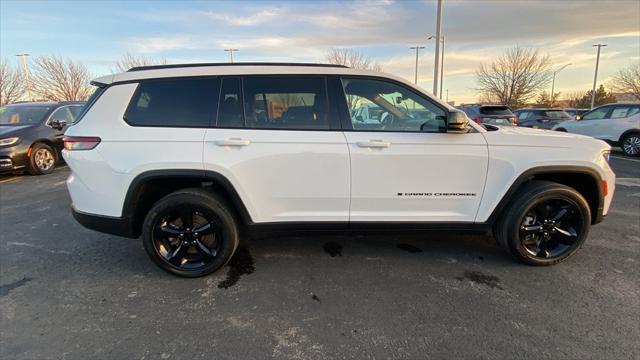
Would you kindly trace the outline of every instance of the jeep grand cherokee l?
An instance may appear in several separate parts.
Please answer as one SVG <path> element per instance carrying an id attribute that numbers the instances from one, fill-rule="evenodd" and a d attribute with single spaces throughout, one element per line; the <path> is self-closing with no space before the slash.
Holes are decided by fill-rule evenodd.
<path id="1" fill-rule="evenodd" d="M 601 221 L 609 209 L 616 179 L 608 164 L 609 145 L 602 141 L 570 134 L 514 127 L 487 127 L 470 122 L 467 116 L 401 78 L 390 75 L 338 66 L 299 64 L 197 64 L 141 67 L 93 81 L 98 88 L 83 117 L 66 131 L 64 156 L 72 171 L 67 181 L 75 218 L 87 228 L 133 238 L 141 237 L 149 257 L 165 271 L 192 278 L 216 271 L 230 259 L 239 243 L 239 230 L 296 228 L 309 229 L 443 229 L 493 232 L 498 242 L 517 259 L 531 265 L 551 265 L 566 259 L 583 244 L 591 226 Z M 354 114 L 362 106 L 379 107 L 381 112 L 364 123 Z"/>

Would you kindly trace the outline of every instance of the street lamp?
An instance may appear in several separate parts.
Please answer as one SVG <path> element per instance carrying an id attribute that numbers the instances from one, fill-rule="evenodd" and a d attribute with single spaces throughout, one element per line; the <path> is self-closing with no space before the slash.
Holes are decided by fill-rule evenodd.
<path id="1" fill-rule="evenodd" d="M 16 56 L 21 58 L 22 62 L 25 79 L 27 90 L 28 95 L 30 100 L 33 100 L 32 92 L 31 91 L 31 87 L 30 76 L 27 63 L 29 55 L 31 54 L 25 53 L 21 53 L 23 54 L 16 54 Z"/>
<path id="2" fill-rule="evenodd" d="M 595 70 L 593 86 L 592 91 L 592 96 L 590 108 L 593 109 L 594 107 L 595 101 L 596 87 L 598 71 L 601 47 L 605 47 L 608 45 L 604 44 L 597 44 L 592 46 L 598 48 L 597 52 L 597 56 Z"/>
<path id="3" fill-rule="evenodd" d="M 418 67 L 419 51 L 420 49 L 424 49 L 426 47 L 424 46 L 413 46 L 415 47 L 410 47 L 410 49 L 414 49 L 416 50 L 415 67 L 415 73 L 414 84 L 416 84 L 417 86 L 418 74 Z"/>
<path id="4" fill-rule="evenodd" d="M 442 99 L 443 77 L 444 62 L 445 46 L 445 37 L 443 34 L 441 37 L 442 46 L 441 55 L 440 67 L 439 82 L 439 98 Z M 427 40 L 435 39 L 436 37 L 430 34 Z"/>
<path id="5" fill-rule="evenodd" d="M 239 49 L 235 48 L 227 48 L 229 49 L 224 49 L 225 52 L 229 52 L 230 54 L 230 62 L 233 63 L 234 63 L 234 60 L 233 53 L 239 51 Z"/>
<path id="6" fill-rule="evenodd" d="M 436 39 L 439 39 L 436 43 L 435 51 L 434 66 L 434 76 L 433 91 L 434 95 L 438 96 L 438 78 L 440 70 L 440 62 L 439 64 L 440 56 L 440 41 L 442 33 L 442 20 L 443 4 L 443 0 L 438 0 L 437 5 L 436 33 Z"/>
<path id="7" fill-rule="evenodd" d="M 555 80 L 556 74 L 563 70 L 565 68 L 570 65 L 573 65 L 570 63 L 568 63 L 557 70 L 553 72 L 553 76 L 551 92 L 550 106 L 553 107 L 554 101 L 555 99 L 554 94 Z"/>

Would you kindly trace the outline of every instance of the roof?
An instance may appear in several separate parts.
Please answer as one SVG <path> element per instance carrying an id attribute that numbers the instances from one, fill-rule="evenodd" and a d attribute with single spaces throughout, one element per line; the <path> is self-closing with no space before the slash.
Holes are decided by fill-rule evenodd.
<path id="1" fill-rule="evenodd" d="M 22 102 L 17 102 L 10 104 L 6 105 L 9 106 L 56 106 L 65 105 L 80 104 L 84 104 L 84 102 L 82 101 L 37 101 L 33 102 L 29 101 L 26 101 Z"/>
<path id="2" fill-rule="evenodd" d="M 520 108 L 515 111 L 530 110 L 538 110 L 555 111 L 563 111 L 566 109 L 564 108 L 559 108 L 553 107 L 555 108 L 541 107 L 529 107 L 525 108 Z"/>
<path id="3" fill-rule="evenodd" d="M 97 85 L 101 84 L 107 85 L 112 83 L 134 81 L 145 79 L 177 77 L 202 76 L 265 75 L 354 75 L 382 76 L 411 85 L 407 80 L 393 75 L 367 70 L 352 69 L 341 65 L 323 64 L 285 63 L 213 63 L 211 64 L 191 64 L 159 65 L 135 67 L 126 72 L 102 77 L 95 79 L 92 84 Z"/>

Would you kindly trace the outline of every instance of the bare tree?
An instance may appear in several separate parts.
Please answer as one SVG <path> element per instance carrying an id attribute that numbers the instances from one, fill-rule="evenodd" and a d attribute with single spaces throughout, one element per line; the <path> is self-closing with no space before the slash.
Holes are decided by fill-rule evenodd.
<path id="1" fill-rule="evenodd" d="M 65 60 L 61 57 L 51 56 L 40 56 L 34 60 L 32 83 L 35 89 L 35 93 L 39 96 L 49 100 L 60 101 L 79 101 L 86 100 L 90 94 L 91 90 L 90 82 L 91 76 L 84 64 L 74 62 L 70 59 Z"/>
<path id="2" fill-rule="evenodd" d="M 611 82 L 611 85 L 614 91 L 632 95 L 638 100 L 640 100 L 640 62 L 632 64 L 627 67 L 620 69 L 613 78 Z"/>
<path id="3" fill-rule="evenodd" d="M 143 55 L 136 56 L 129 53 L 125 53 L 122 57 L 117 63 L 115 68 L 111 70 L 114 73 L 125 72 L 133 67 L 153 65 L 162 65 L 167 64 L 167 60 L 164 58 L 160 58 L 156 59 L 147 57 Z"/>
<path id="4" fill-rule="evenodd" d="M 12 103 L 20 99 L 23 95 L 25 91 L 25 84 L 23 75 L 17 67 L 11 66 L 6 60 L 0 60 L 0 106 Z"/>
<path id="5" fill-rule="evenodd" d="M 325 58 L 330 64 L 343 65 L 356 69 L 370 70 L 379 72 L 383 71 L 382 66 L 360 52 L 352 49 L 339 49 L 333 48 L 326 54 Z"/>
<path id="6" fill-rule="evenodd" d="M 550 59 L 548 55 L 540 55 L 537 50 L 527 49 L 517 46 L 508 50 L 489 64 L 482 64 L 476 72 L 476 80 L 479 86 L 477 89 L 484 97 L 495 98 L 501 103 L 514 107 L 518 107 L 531 99 L 550 82 L 552 75 L 550 69 Z"/>
<path id="7" fill-rule="evenodd" d="M 584 104 L 584 100 L 585 94 L 588 92 L 585 90 L 577 90 L 575 91 L 569 92 L 565 98 L 568 102 L 568 107 L 575 108 L 582 108 Z M 586 107 L 588 108 L 590 105 L 590 97 L 589 99 L 589 103 Z"/>

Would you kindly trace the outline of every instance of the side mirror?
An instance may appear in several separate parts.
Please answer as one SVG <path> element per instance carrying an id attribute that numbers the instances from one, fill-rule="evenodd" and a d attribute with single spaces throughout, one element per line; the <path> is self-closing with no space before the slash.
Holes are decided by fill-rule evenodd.
<path id="1" fill-rule="evenodd" d="M 465 113 L 460 111 L 453 110 L 449 112 L 447 118 L 447 132 L 456 133 L 461 133 L 465 132 L 468 125 L 468 119 Z"/>
<path id="2" fill-rule="evenodd" d="M 52 120 L 50 124 L 52 128 L 59 130 L 62 130 L 67 124 L 68 123 L 64 120 Z"/>

